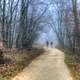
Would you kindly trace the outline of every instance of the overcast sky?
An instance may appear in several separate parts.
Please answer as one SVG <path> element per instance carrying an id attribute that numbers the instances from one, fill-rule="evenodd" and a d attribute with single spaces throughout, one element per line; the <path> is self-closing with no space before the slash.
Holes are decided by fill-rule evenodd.
<path id="1" fill-rule="evenodd" d="M 57 43 L 57 39 L 56 34 L 54 32 L 50 27 L 49 25 L 45 25 L 42 27 L 44 27 L 43 31 L 40 32 L 40 35 L 37 41 L 38 44 L 39 42 L 42 46 L 42 44 L 45 45 L 46 41 L 53 42 L 55 46 L 58 42 Z M 52 6 L 54 5 L 50 5 L 48 10 L 49 10 L 47 14 L 50 14 L 52 15 L 52 18 L 54 14 L 55 15 L 54 18 L 56 16 L 54 7 Z M 44 0 L 42 0 L 42 1 L 43 1 Z M 51 13 L 52 13 L 53 14 L 51 14 Z"/>
<path id="2" fill-rule="evenodd" d="M 45 44 L 46 41 L 50 41 L 49 42 L 53 41 L 54 45 L 56 45 L 58 43 L 56 35 L 52 29 L 48 27 L 45 27 L 45 29 L 46 31 L 41 32 L 39 38 L 37 42 L 41 44 Z M 49 10 L 52 14 L 53 15 L 54 15 L 55 18 L 56 16 L 55 10 L 52 4 L 49 8 Z M 78 0 L 78 4 L 80 5 L 80 0 Z M 55 3 L 54 6 L 56 7 Z M 41 0 L 43 1 L 45 0 Z M 52 17 L 53 17 L 54 16 L 52 16 Z"/>

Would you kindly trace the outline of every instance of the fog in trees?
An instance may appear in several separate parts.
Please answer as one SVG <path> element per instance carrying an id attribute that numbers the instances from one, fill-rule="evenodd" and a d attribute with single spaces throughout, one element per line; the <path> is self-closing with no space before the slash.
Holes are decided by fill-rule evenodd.
<path id="1" fill-rule="evenodd" d="M 23 48 L 28 48 L 32 47 L 33 44 L 35 40 L 37 40 L 39 37 L 39 32 L 41 32 L 47 34 L 51 31 L 47 31 L 47 30 L 49 27 L 52 31 L 53 29 L 52 34 L 56 34 L 58 46 L 60 46 L 64 48 L 69 50 L 70 51 L 78 54 L 79 56 L 79 44 L 80 46 L 79 37 L 79 24 L 80 20 L 79 19 L 80 13 L 79 2 L 80 4 L 79 0 L 68 0 L 70 1 L 64 0 L 46 0 L 47 1 L 39 0 L 40 1 L 34 0 L 0 0 L 0 17 L 1 35 L 1 39 L 3 42 L 3 46 L 7 48 L 12 48 L 12 47 L 15 43 L 16 47 L 16 48 L 20 48 L 25 49 Z M 53 37 L 55 38 L 54 35 Z M 46 42 L 46 39 L 45 40 Z"/>

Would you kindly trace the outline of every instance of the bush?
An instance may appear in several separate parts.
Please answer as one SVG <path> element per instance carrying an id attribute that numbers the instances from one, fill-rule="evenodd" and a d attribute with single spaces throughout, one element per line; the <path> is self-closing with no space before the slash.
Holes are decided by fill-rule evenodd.
<path id="1" fill-rule="evenodd" d="M 70 70 L 71 70 L 72 75 L 74 79 L 75 80 L 80 80 L 80 62 L 78 61 L 79 59 L 77 61 L 75 55 L 66 54 L 65 61 L 65 62 Z"/>

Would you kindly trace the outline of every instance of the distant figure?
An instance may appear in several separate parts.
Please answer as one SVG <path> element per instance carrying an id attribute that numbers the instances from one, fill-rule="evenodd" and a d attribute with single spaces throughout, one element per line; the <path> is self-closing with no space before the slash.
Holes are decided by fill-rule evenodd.
<path id="1" fill-rule="evenodd" d="M 51 47 L 53 47 L 53 42 L 51 42 Z"/>
<path id="2" fill-rule="evenodd" d="M 49 42 L 47 40 L 46 42 L 47 48 L 49 46 Z"/>
<path id="3" fill-rule="evenodd" d="M 3 59 L 4 55 L 3 57 L 3 52 L 0 48 L 0 64 L 3 64 Z"/>

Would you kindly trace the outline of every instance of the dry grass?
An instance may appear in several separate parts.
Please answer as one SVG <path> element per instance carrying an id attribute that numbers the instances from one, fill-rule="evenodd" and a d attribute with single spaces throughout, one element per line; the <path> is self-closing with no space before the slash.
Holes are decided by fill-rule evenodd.
<path id="1" fill-rule="evenodd" d="M 71 71 L 72 75 L 74 78 L 74 80 L 80 80 L 80 64 L 79 59 L 75 56 L 77 55 L 74 56 L 67 54 L 65 58 L 65 62 L 68 66 Z"/>
<path id="2" fill-rule="evenodd" d="M 0 80 L 8 80 L 12 77 L 13 77 L 18 73 L 24 69 L 24 68 L 30 64 L 30 62 L 38 56 L 42 54 L 43 52 L 44 54 L 44 49 L 40 49 L 34 48 L 35 49 L 22 50 L 15 52 L 17 53 L 11 52 L 10 52 L 6 53 L 8 52 L 4 53 L 4 61 L 5 63 L 4 64 L 0 64 L 0 72 L 1 78 L 0 76 L 1 79 Z"/>

